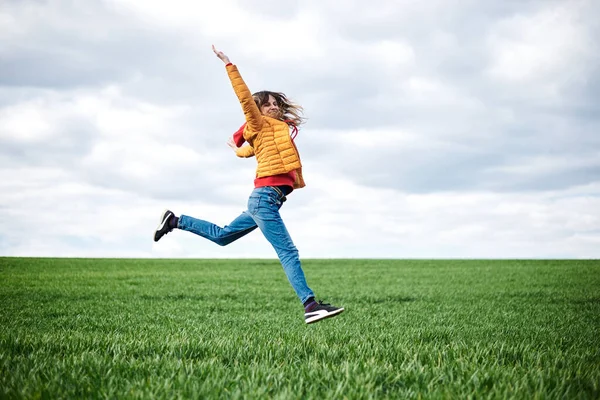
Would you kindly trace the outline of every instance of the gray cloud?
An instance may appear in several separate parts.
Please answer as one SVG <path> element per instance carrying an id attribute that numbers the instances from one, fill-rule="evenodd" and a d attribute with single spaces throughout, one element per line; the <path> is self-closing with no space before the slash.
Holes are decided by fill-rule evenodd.
<path id="1" fill-rule="evenodd" d="M 74 7 L 68 2 L 49 3 L 41 2 L 14 2 L 7 11 L 12 13 L 17 32 L 0 55 L 0 87 L 33 87 L 66 90 L 82 87 L 99 87 L 116 83 L 123 85 L 132 95 L 141 97 L 157 103 L 168 104 L 174 102 L 197 102 L 201 99 L 206 99 L 208 93 L 216 93 L 214 79 L 207 74 L 206 64 L 197 52 L 199 46 L 209 51 L 210 44 L 205 38 L 193 39 L 180 32 L 151 28 L 141 21 L 119 12 L 103 3 L 90 3 L 83 7 Z M 211 64 L 211 73 L 217 68 Z"/>
<path id="2" fill-rule="evenodd" d="M 259 21 L 262 25 L 234 34 L 168 16 L 151 18 L 118 1 L 92 3 L 11 1 L 1 10 L 5 23 L 0 37 L 6 45 L 0 51 L 0 124 L 5 130 L 0 133 L 0 167 L 6 171 L 33 168 L 55 168 L 69 173 L 44 177 L 47 185 L 69 182 L 159 202 L 185 201 L 194 204 L 200 197 L 205 204 L 231 206 L 241 203 L 230 194 L 239 187 L 251 189 L 254 160 L 237 160 L 224 143 L 244 119 L 220 61 L 209 50 L 213 42 L 229 54 L 253 91 L 265 89 L 283 91 L 304 106 L 309 120 L 297 140 L 310 184 L 339 179 L 372 191 L 390 189 L 396 192 L 421 195 L 442 192 L 490 192 L 499 194 L 555 191 L 598 183 L 599 170 L 600 128 L 600 52 L 595 38 L 600 34 L 600 8 L 593 2 L 504 1 L 492 2 L 435 1 L 424 3 L 388 1 L 376 7 L 365 2 L 297 1 L 285 5 L 270 0 L 242 2 L 239 6 L 247 21 Z M 289 48 L 269 47 L 270 23 L 280 28 L 272 34 L 289 36 Z M 72 246 L 93 249 L 102 247 L 102 240 L 90 239 Z M 50 132 L 37 133 L 27 123 L 46 123 Z M 15 117 L 15 106 L 31 113 Z M 315 43 L 301 41 L 304 37 L 314 38 Z M 299 204 L 311 204 L 304 197 Z"/>
<path id="3" fill-rule="evenodd" d="M 590 130 L 597 127 L 594 115 L 598 108 L 593 99 L 597 70 L 591 70 L 587 84 L 575 84 L 564 89 L 566 97 L 559 106 L 545 106 L 516 87 L 507 87 L 484 76 L 482 72 L 488 62 L 485 36 L 490 27 L 501 18 L 508 18 L 516 13 L 533 14 L 549 3 L 533 1 L 486 5 L 475 3 L 460 8 L 444 2 L 437 4 L 442 12 L 430 13 L 431 6 L 407 4 L 402 8 L 387 6 L 390 12 L 374 12 L 358 1 L 342 9 L 328 2 L 322 15 L 328 15 L 326 33 L 333 40 L 323 43 L 330 57 L 324 66 L 287 64 L 284 72 L 278 63 L 264 65 L 258 60 L 250 60 L 239 67 L 257 91 L 267 82 L 270 89 L 283 90 L 303 101 L 310 119 L 305 131 L 306 160 L 332 154 L 332 167 L 341 166 L 341 170 L 367 185 L 391 185 L 405 190 L 432 191 L 456 188 L 511 190 L 513 185 L 501 182 L 506 176 L 494 174 L 483 180 L 482 175 L 491 167 L 510 164 L 511 156 L 559 151 L 575 155 L 596 143 Z M 102 5 L 95 5 L 92 10 L 77 9 L 69 18 L 50 19 L 12 45 L 0 66 L 5 72 L 1 84 L 12 86 L 39 86 L 57 89 L 84 86 L 100 86 L 118 81 L 126 94 L 159 104 L 194 104 L 194 115 L 185 118 L 184 123 L 197 129 L 173 133 L 173 140 L 192 148 L 199 139 L 209 148 L 221 148 L 224 136 L 237 129 L 242 119 L 220 64 L 206 64 L 206 57 L 196 53 L 196 45 L 204 44 L 208 52 L 209 43 L 203 38 L 192 47 L 181 32 L 147 30 L 142 22 Z M 311 130 L 382 129 L 411 130 L 424 137 L 452 134 L 451 143 L 470 146 L 472 150 L 434 149 L 416 156 L 411 149 L 396 149 L 390 155 L 383 149 L 356 150 L 352 148 L 341 151 L 339 144 L 324 144 L 311 136 Z M 94 134 L 92 125 L 81 120 L 81 127 L 63 126 L 63 141 L 53 142 L 46 157 L 29 144 L 26 150 L 13 143 L 5 146 L 12 160 L 19 156 L 42 164 L 44 159 L 62 159 L 70 151 L 79 156 L 90 149 Z M 382 40 L 401 40 L 414 50 L 414 62 L 385 71 L 385 62 L 364 51 Z M 410 78 L 435 81 L 454 93 L 447 100 L 435 97 L 443 93 L 433 91 L 415 103 L 415 94 L 410 92 Z M 565 178 L 546 180 L 565 185 L 589 181 L 593 175 L 575 167 L 561 172 Z M 268 18 L 285 19 L 295 14 L 263 2 L 259 7 L 261 12 L 271 10 Z M 556 132 L 556 116 L 576 127 L 567 138 Z M 117 177 L 106 173 L 97 178 L 93 172 L 85 176 L 95 182 L 118 182 Z M 88 24 L 104 34 L 76 35 L 80 26 Z M 590 129 L 578 129 L 581 123 L 572 113 L 581 114 L 592 119 Z M 502 108 L 512 113 L 512 121 L 500 121 L 493 111 Z M 76 132 L 85 142 L 75 141 L 68 132 Z M 124 186 L 144 190 L 128 181 Z M 297 2 L 291 11 L 299 12 L 301 5 Z M 256 77 L 255 68 L 260 68 L 263 77 Z M 75 11 L 63 2 L 64 11 Z M 561 104 L 575 104 L 571 110 Z M 67 20 L 66 29 L 57 28 Z M 571 175 L 578 175 L 579 179 L 567 179 Z M 363 162 L 348 162 L 359 157 Z M 582 95 L 591 101 L 580 101 Z M 255 6 L 247 4 L 248 12 Z M 546 188 L 538 182 L 535 187 Z"/>

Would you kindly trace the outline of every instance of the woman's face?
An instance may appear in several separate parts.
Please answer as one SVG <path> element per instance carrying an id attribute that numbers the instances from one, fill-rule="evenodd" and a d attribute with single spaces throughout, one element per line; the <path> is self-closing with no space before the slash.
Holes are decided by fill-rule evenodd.
<path id="1" fill-rule="evenodd" d="M 278 119 L 280 117 L 281 113 L 280 109 L 275 98 L 271 95 L 269 95 L 269 97 L 266 103 L 265 103 L 261 106 L 260 110 L 263 115 Z"/>

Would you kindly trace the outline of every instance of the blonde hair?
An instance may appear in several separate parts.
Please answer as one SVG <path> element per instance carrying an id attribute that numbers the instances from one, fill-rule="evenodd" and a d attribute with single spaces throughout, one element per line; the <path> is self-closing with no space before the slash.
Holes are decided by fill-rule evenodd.
<path id="1" fill-rule="evenodd" d="M 289 100 L 283 92 L 260 91 L 253 94 L 254 100 L 259 109 L 266 103 L 269 101 L 269 96 L 273 96 L 282 113 L 282 120 L 293 123 L 295 126 L 299 126 L 305 122 L 305 118 L 303 115 L 303 107 Z"/>

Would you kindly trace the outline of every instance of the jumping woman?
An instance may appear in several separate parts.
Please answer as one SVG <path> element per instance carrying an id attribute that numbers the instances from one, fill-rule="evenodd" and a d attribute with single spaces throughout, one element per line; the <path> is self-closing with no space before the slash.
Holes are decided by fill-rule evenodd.
<path id="1" fill-rule="evenodd" d="M 225 246 L 259 228 L 275 250 L 291 285 L 304 306 L 304 317 L 307 324 L 340 314 L 344 309 L 315 300 L 315 295 L 308 286 L 301 265 L 298 252 L 282 220 L 279 210 L 291 192 L 305 186 L 299 154 L 293 139 L 298 131 L 297 126 L 302 123 L 301 107 L 289 101 L 283 93 L 264 91 L 251 94 L 236 66 L 231 63 L 228 57 L 213 46 L 213 50 L 219 59 L 224 62 L 229 78 L 243 110 L 246 122 L 230 139 L 228 144 L 235 152 L 238 157 L 255 157 L 258 163 L 254 183 L 254 189 L 248 200 L 248 210 L 243 212 L 228 225 L 222 228 L 210 222 L 185 215 L 178 217 L 170 210 L 165 210 L 160 217 L 160 222 L 154 234 L 154 241 L 158 241 L 166 234 L 176 228 L 194 233 L 219 245 Z"/>

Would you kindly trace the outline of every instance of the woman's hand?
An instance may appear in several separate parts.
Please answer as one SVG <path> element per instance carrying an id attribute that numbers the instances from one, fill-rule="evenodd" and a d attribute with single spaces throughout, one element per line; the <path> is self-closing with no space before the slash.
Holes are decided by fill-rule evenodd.
<path id="1" fill-rule="evenodd" d="M 239 148 L 235 143 L 233 139 L 234 138 L 229 138 L 227 144 L 234 152 L 238 150 Z"/>
<path id="2" fill-rule="evenodd" d="M 213 44 L 212 47 L 212 48 L 214 52 L 220 60 L 221 59 L 225 64 L 229 64 L 230 62 L 229 58 L 222 52 L 217 50 Z"/>

